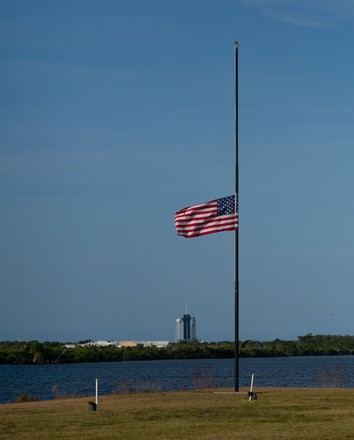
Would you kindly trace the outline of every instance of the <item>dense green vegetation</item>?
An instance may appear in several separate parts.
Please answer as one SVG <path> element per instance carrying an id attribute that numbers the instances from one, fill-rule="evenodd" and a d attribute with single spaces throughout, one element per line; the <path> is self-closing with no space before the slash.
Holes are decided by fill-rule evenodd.
<path id="1" fill-rule="evenodd" d="M 92 345 L 78 345 L 73 348 L 66 348 L 64 343 L 56 342 L 42 342 L 34 341 L 26 342 L 20 341 L 8 342 L 0 342 L 0 364 L 34 364 L 57 363 L 92 362 L 125 361 L 132 360 L 183 359 L 234 358 L 234 344 L 228 341 L 208 343 L 204 342 L 186 343 L 171 343 L 165 348 L 137 346 L 120 348 L 113 346 L 100 347 Z M 292 356 L 333 355 L 349 355 L 354 354 L 354 336 L 308 335 L 296 338 L 298 340 L 277 340 L 263 342 L 255 341 L 245 341 L 240 344 L 240 357 L 269 357 Z"/>

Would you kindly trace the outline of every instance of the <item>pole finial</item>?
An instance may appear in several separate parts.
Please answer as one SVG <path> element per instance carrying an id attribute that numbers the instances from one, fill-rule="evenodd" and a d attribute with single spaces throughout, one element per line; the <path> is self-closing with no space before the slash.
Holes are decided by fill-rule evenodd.
<path id="1" fill-rule="evenodd" d="M 239 44 L 238 40 L 235 40 L 235 46 L 236 48 L 240 45 Z"/>

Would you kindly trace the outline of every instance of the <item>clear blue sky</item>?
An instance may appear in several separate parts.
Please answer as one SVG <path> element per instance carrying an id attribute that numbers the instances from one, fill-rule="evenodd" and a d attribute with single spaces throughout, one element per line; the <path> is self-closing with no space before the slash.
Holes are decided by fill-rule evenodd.
<path id="1" fill-rule="evenodd" d="M 0 340 L 55 340 L 106 339 L 175 340 L 175 320 L 184 313 L 186 302 L 192 316 L 197 316 L 198 338 L 209 341 L 234 339 L 233 232 L 223 233 L 188 240 L 175 235 L 173 212 L 186 206 L 233 194 L 234 182 L 234 40 L 239 39 L 240 250 L 240 339 L 294 338 L 306 334 L 353 334 L 354 286 L 354 170 L 354 1 L 300 0 L 179 0 L 33 1 L 1 0 L 0 43 Z"/>

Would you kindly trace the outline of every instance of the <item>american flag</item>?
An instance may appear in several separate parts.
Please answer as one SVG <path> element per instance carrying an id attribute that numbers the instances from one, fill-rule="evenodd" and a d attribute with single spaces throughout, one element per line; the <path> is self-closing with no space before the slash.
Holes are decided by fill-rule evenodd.
<path id="1" fill-rule="evenodd" d="M 235 210 L 235 196 L 224 197 L 226 198 L 217 199 L 204 203 L 184 208 L 175 213 L 174 218 L 178 235 L 190 238 L 214 233 L 224 231 L 230 231 L 238 229 L 238 214 Z"/>

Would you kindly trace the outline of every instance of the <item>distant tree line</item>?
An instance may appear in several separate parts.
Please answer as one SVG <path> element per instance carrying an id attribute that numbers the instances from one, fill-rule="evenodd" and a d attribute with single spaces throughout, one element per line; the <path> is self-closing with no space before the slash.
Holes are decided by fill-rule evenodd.
<path id="1" fill-rule="evenodd" d="M 0 342 L 0 364 L 37 364 L 60 363 L 97 362 L 111 362 L 139 360 L 188 359 L 234 358 L 234 343 L 229 341 L 215 342 L 172 343 L 163 348 L 153 346 L 147 347 L 140 345 L 133 347 L 118 347 L 112 346 L 78 345 L 73 348 L 68 348 L 61 342 L 13 341 Z M 282 340 L 278 339 L 271 341 L 248 341 L 240 342 L 240 357 L 273 357 L 296 356 L 343 355 L 354 355 L 354 336 L 309 335 L 297 337 L 297 340 Z"/>

